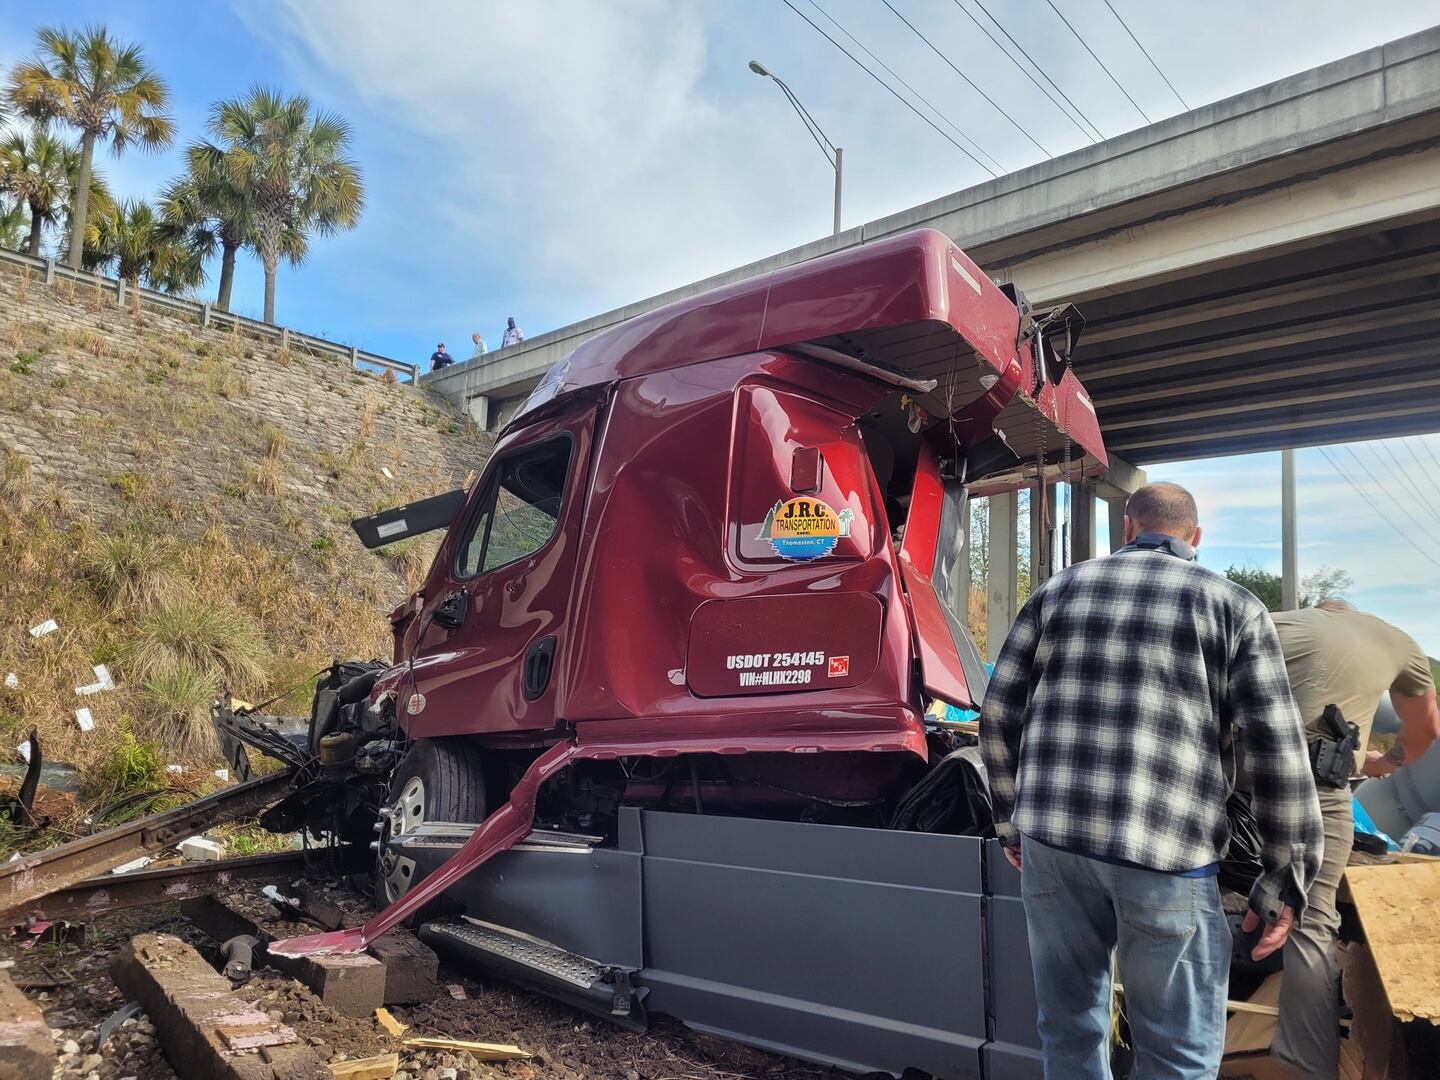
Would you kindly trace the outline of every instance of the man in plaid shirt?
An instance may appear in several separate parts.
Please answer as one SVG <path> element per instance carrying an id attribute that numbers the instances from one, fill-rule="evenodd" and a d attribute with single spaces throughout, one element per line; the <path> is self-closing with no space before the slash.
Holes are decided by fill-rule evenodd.
<path id="1" fill-rule="evenodd" d="M 1043 584 L 1028 600 L 1000 653 L 982 709 L 980 738 L 1000 837 L 1009 860 L 1021 872 L 1047 1079 L 1108 1078 L 1112 961 L 1117 955 L 1139 1075 L 1184 1080 L 1215 1077 L 1223 1049 L 1231 936 L 1220 902 L 1216 873 L 1230 841 L 1225 804 L 1234 785 L 1236 753 L 1244 760 L 1263 843 L 1263 872 L 1252 891 L 1244 929 L 1267 926 L 1253 954 L 1259 960 L 1282 946 L 1322 858 L 1323 827 L 1301 719 L 1292 697 L 1277 635 L 1266 609 L 1249 591 L 1194 563 L 1201 532 L 1193 497 L 1177 484 L 1155 483 L 1136 491 L 1126 506 L 1126 547 L 1107 557 L 1073 565 Z"/>

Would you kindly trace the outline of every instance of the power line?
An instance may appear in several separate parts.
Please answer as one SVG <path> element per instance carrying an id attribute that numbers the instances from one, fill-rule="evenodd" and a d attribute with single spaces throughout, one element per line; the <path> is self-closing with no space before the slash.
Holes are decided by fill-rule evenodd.
<path id="1" fill-rule="evenodd" d="M 1437 476 L 1440 476 L 1440 456 L 1437 456 L 1434 450 L 1424 438 L 1420 436 L 1417 440 L 1434 463 L 1437 471 Z"/>
<path id="2" fill-rule="evenodd" d="M 1352 487 L 1380 518 L 1384 520 L 1394 531 L 1420 554 L 1439 568 L 1440 564 L 1429 552 L 1422 548 L 1388 516 L 1330 455 L 1324 447 L 1319 447 L 1319 452 L 1337 473 Z"/>
<path id="3" fill-rule="evenodd" d="M 1048 157 L 1054 156 L 991 97 L 975 83 L 916 27 L 888 0 L 881 1 L 918 37 L 959 76 L 997 110 L 1013 126 L 1044 154 Z"/>
<path id="4" fill-rule="evenodd" d="M 1014 38 L 985 6 L 982 0 L 974 0 L 977 7 L 1001 32 L 1005 37 L 1050 85 L 1082 120 L 1094 131 L 1097 137 L 1103 141 L 1106 137 L 1096 125 L 1092 123 L 1089 119 L 1048 74 L 1042 66 L 1036 63 L 1020 43 Z"/>
<path id="5" fill-rule="evenodd" d="M 1104 0 L 1105 4 L 1130 37 L 1184 108 L 1188 111 L 1190 107 L 1176 89 L 1145 47 L 1139 40 L 1125 21 L 1108 0 Z"/>
<path id="6" fill-rule="evenodd" d="M 1422 461 L 1418 452 L 1409 438 L 1400 440 L 1414 460 L 1421 476 L 1428 476 L 1430 466 L 1425 465 Z M 1435 456 L 1428 446 L 1424 444 L 1422 439 L 1421 443 L 1434 462 Z M 1432 483 L 1440 478 L 1440 474 L 1435 477 L 1430 477 Z M 1433 499 L 1433 493 L 1429 496 Z M 1439 502 L 1433 505 L 1440 505 Z"/>
<path id="7" fill-rule="evenodd" d="M 1019 70 L 1039 89 L 1086 138 L 1093 142 L 1095 138 L 1076 120 L 1044 85 L 1002 45 L 992 32 L 982 23 L 958 0 L 953 0 L 956 6 L 977 28 L 981 30 L 1012 64 Z"/>
<path id="8" fill-rule="evenodd" d="M 920 93 L 826 11 L 814 0 L 810 0 L 811 5 L 834 26 L 854 43 L 907 90 L 929 108 L 974 149 L 978 153 L 987 159 L 1003 172 L 1005 168 L 1000 162 L 984 151 L 974 139 L 969 136 L 944 113 Z"/>
<path id="9" fill-rule="evenodd" d="M 893 96 L 930 126 L 957 149 L 993 178 L 998 175 L 936 124 L 933 120 L 921 112 L 909 101 L 902 96 L 817 24 L 802 12 L 789 0 L 782 0 L 785 5 L 825 38 Z"/>
<path id="10" fill-rule="evenodd" d="M 1400 511 L 1407 518 L 1419 529 L 1422 534 L 1428 535 L 1433 531 L 1433 527 L 1424 523 L 1411 512 L 1404 502 L 1398 499 L 1390 492 L 1383 485 L 1365 462 L 1351 446 L 1343 447 L 1360 466 L 1379 492 L 1385 495 Z"/>
<path id="11" fill-rule="evenodd" d="M 1384 451 L 1395 468 L 1394 476 L 1400 480 L 1402 489 L 1407 489 L 1411 500 L 1431 516 L 1438 526 L 1440 523 L 1440 514 L 1414 482 L 1407 482 L 1405 475 L 1406 470 L 1392 447 L 1387 442 L 1370 443 L 1370 448 L 1379 458 L 1379 451 Z M 1379 467 L 1382 471 L 1386 468 L 1383 463 L 1379 463 Z"/>
<path id="12" fill-rule="evenodd" d="M 1100 66 L 1111 80 L 1143 117 L 1148 124 L 1152 121 L 1105 64 L 1078 33 L 1052 0 L 1045 1 L 1085 49 Z"/>

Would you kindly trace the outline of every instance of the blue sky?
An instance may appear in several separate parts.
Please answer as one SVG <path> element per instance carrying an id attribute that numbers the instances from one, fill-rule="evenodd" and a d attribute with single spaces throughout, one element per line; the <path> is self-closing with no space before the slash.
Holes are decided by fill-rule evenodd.
<path id="1" fill-rule="evenodd" d="M 368 210 L 358 230 L 317 242 L 305 268 L 280 270 L 277 317 L 285 324 L 403 359 L 422 361 L 441 338 L 455 350 L 479 329 L 494 347 L 508 314 L 534 334 L 813 239 L 829 231 L 831 173 L 777 89 L 746 70 L 753 57 L 783 76 L 846 155 L 846 222 L 853 225 L 980 182 L 987 175 L 858 70 L 778 0 L 550 0 L 540 3 L 355 0 L 253 0 L 198 3 L 0 0 L 0 68 L 30 51 L 38 19 L 72 27 L 100 21 L 122 39 L 138 41 L 172 88 L 181 140 L 165 154 L 97 157 L 113 188 L 123 196 L 149 196 L 180 170 L 183 144 L 202 136 L 210 103 L 262 82 L 301 94 L 349 119 L 368 188 Z M 1219 0 L 1206 4 L 1111 0 L 1192 108 L 1423 28 L 1440 14 L 1431 0 L 1360 4 L 1347 0 Z M 1357 578 L 1353 599 L 1404 625 L 1440 655 L 1440 568 L 1376 517 L 1317 451 L 1300 454 L 1303 570 L 1341 565 Z M 878 0 L 820 0 L 820 7 L 895 68 L 1009 171 L 1044 155 L 937 58 Z M 1278 566 L 1278 456 L 1151 468 L 1149 472 L 1195 486 L 1210 527 L 1204 560 Z M 891 0 L 1053 154 L 1087 141 L 960 13 L 956 0 Z M 1146 122 L 1041 0 L 981 0 L 1108 137 Z M 1182 111 L 1178 102 L 1099 0 L 1055 0 L 1152 120 Z M 236 309 L 258 315 L 262 284 L 258 264 L 246 256 L 236 278 Z M 1438 506 L 1437 470 L 1409 478 Z M 840 37 L 809 0 L 795 5 Z M 1394 519 L 1407 524 L 1397 503 L 1378 498 Z M 1413 500 L 1414 492 L 1396 482 L 1392 495 Z"/>

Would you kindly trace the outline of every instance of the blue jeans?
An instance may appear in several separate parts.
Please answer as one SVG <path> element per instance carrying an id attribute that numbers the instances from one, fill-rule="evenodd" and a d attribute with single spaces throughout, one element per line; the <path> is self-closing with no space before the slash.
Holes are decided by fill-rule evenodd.
<path id="1" fill-rule="evenodd" d="M 1214 877 L 1189 878 L 1110 864 L 1053 848 L 1028 838 L 1023 841 L 1022 895 L 1026 914 L 1047 1080 L 1109 1080 L 1112 957 L 1118 955 L 1117 972 L 1125 988 L 1124 1005 L 1135 1055 L 1134 1080 L 1214 1080 L 1223 1053 L 1231 937 Z"/>

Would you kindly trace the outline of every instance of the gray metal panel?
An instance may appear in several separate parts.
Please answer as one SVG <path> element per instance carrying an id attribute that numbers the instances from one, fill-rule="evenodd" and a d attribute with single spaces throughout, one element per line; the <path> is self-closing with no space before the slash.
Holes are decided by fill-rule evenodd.
<path id="1" fill-rule="evenodd" d="M 604 964 L 638 970 L 644 962 L 641 932 L 640 858 L 637 853 L 610 849 L 598 849 L 584 852 L 528 850 L 504 852 L 448 890 L 446 895 L 464 905 L 468 915 L 527 933 Z M 447 853 L 441 853 L 433 865 L 438 866 Z M 421 865 L 427 872 L 435 867 Z"/>
<path id="2" fill-rule="evenodd" d="M 972 838 L 648 812 L 643 814 L 646 966 L 640 978 L 652 993 L 647 1004 L 693 1026 L 767 1048 L 862 1071 L 900 1072 L 910 1066 L 944 1077 L 978 1077 L 986 1029 L 982 947 L 980 841 Z"/>
<path id="3" fill-rule="evenodd" d="M 643 826 L 643 849 L 647 858 L 676 858 L 699 861 L 701 851 L 709 861 L 798 875 L 851 876 L 899 886 L 981 893 L 980 840 L 974 838 L 793 822 L 643 811 L 640 815 Z"/>
<path id="4" fill-rule="evenodd" d="M 1043 1061 L 1039 1050 L 1020 1048 L 993 1041 L 984 1048 L 983 1053 L 986 1066 L 986 1076 L 993 1080 L 1045 1080 Z"/>
<path id="5" fill-rule="evenodd" d="M 991 1021 L 990 1037 L 1011 1050 L 1038 1051 L 1040 1047 L 1037 1025 L 1037 1011 L 1024 908 L 1020 895 L 1020 874 L 1005 860 L 999 841 L 990 840 L 985 843 L 985 867 L 987 879 L 986 950 L 989 961 L 989 1000 L 987 1006 Z M 995 1074 L 1009 1077 L 1009 1071 Z"/>

